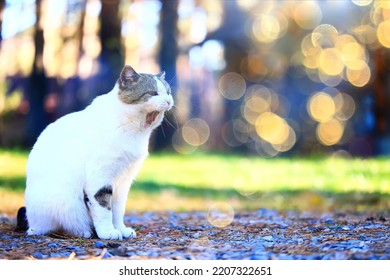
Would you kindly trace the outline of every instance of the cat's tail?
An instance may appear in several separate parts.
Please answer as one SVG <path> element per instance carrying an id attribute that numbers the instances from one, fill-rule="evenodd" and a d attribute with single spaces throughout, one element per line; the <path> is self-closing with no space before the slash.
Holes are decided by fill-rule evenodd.
<path id="1" fill-rule="evenodd" d="M 18 210 L 17 217 L 17 224 L 15 230 L 18 231 L 27 231 L 29 227 L 28 224 L 28 222 L 26 214 L 26 207 L 22 207 Z"/>

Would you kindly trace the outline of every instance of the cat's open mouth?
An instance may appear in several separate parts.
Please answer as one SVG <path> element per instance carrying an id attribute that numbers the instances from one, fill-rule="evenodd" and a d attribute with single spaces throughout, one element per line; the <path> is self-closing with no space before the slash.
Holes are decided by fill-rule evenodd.
<path id="1" fill-rule="evenodd" d="M 146 123 L 147 125 L 151 125 L 155 120 L 160 113 L 159 111 L 155 111 L 148 113 L 146 116 Z"/>

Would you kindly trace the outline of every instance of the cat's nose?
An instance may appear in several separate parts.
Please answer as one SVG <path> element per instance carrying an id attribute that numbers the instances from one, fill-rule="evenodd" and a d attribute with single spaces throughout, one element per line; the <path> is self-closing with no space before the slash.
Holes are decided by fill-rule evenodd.
<path id="1" fill-rule="evenodd" d="M 170 106 L 171 105 L 171 101 L 170 100 L 166 100 L 167 105 Z"/>

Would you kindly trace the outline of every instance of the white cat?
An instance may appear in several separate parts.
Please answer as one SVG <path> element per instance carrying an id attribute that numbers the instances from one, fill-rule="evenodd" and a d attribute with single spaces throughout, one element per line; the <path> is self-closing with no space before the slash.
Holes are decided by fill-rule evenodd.
<path id="1" fill-rule="evenodd" d="M 64 116 L 48 126 L 39 137 L 28 157 L 25 199 L 28 224 L 27 235 L 41 235 L 58 230 L 63 230 L 72 235 L 87 238 L 91 237 L 94 230 L 100 239 L 118 239 L 135 237 L 135 232 L 131 227 L 126 227 L 123 221 L 127 197 L 131 184 L 148 154 L 148 146 L 151 133 L 163 120 L 164 112 L 170 110 L 174 103 L 168 83 L 164 80 L 165 76 L 164 71 L 158 75 L 138 74 L 131 66 L 125 66 L 115 86 L 110 93 L 97 97 L 85 110 Z"/>

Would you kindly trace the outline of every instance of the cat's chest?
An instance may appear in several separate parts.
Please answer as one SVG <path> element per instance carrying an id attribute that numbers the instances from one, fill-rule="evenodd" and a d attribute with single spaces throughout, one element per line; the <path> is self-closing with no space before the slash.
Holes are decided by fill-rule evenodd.
<path id="1" fill-rule="evenodd" d="M 113 134 L 112 137 L 106 137 L 105 139 L 101 139 L 89 147 L 90 154 L 86 163 L 86 170 L 103 170 L 114 176 L 115 180 L 119 182 L 131 180 L 135 175 L 141 164 L 148 155 L 148 140 L 143 137 L 137 137 L 137 135 L 133 135 L 130 137 L 126 135 Z"/>
<path id="2" fill-rule="evenodd" d="M 89 126 L 83 133 L 85 136 L 84 142 L 86 150 L 88 150 L 90 155 L 94 160 L 103 162 L 108 161 L 112 162 L 113 161 L 118 162 L 121 166 L 129 164 L 130 165 L 134 162 L 140 159 L 146 158 L 148 154 L 148 148 L 150 135 L 150 131 L 142 131 L 133 124 L 136 119 L 132 120 L 128 120 L 122 112 L 116 112 L 119 114 L 105 114 L 97 113 L 99 106 L 88 112 L 88 123 L 98 123 L 98 125 Z"/>
<path id="3" fill-rule="evenodd" d="M 131 140 L 129 141 L 121 144 L 124 145 L 120 148 L 119 152 L 126 158 L 129 163 L 142 159 L 146 158 L 148 155 L 148 146 L 146 142 L 146 144 L 142 141 L 137 141 Z"/>
<path id="4" fill-rule="evenodd" d="M 122 152 L 128 155 L 128 156 L 137 158 L 147 156 L 148 154 L 149 139 L 149 135 L 135 133 L 131 133 L 121 132 L 117 134 L 114 134 L 115 139 L 114 141 L 116 146 L 121 147 Z"/>

